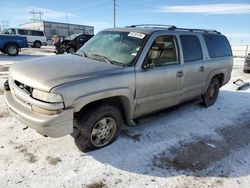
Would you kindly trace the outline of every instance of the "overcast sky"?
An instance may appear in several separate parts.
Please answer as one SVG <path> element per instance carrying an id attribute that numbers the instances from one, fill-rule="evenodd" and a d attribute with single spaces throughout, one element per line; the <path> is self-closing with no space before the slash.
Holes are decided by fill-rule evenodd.
<path id="1" fill-rule="evenodd" d="M 172 0 L 117 0 L 117 26 L 125 26 L 135 24 L 150 23 L 154 23 L 173 25 L 179 27 L 198 28 L 215 29 L 227 35 L 228 39 L 234 44 L 250 44 L 250 0 L 230 0 L 226 1 L 214 0 L 207 0 L 203 1 L 199 0 L 178 0 L 180 1 Z M 6 0 L 0 0 L 0 21 L 4 20 L 8 20 L 11 27 L 18 27 L 21 23 L 31 22 L 32 15 L 28 12 L 32 10 L 41 11 L 45 14 L 41 17 L 45 20 L 63 22 L 67 22 L 67 18 L 70 23 L 89 25 L 95 26 L 95 31 L 97 32 L 105 28 L 113 26 L 113 0 L 73 0 L 69 1 L 63 0 Z"/>

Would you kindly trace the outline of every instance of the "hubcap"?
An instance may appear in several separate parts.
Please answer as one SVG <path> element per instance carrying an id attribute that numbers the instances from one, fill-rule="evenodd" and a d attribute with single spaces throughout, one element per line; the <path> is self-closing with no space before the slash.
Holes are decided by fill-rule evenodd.
<path id="1" fill-rule="evenodd" d="M 11 54 L 15 54 L 17 51 L 18 50 L 14 47 L 10 47 L 9 49 L 8 47 L 8 52 Z"/>
<path id="2" fill-rule="evenodd" d="M 96 147 L 101 147 L 107 144 L 111 141 L 115 134 L 117 127 L 116 123 L 114 119 L 110 117 L 105 117 L 96 123 L 92 130 L 91 137 L 91 143 Z"/>
<path id="3" fill-rule="evenodd" d="M 69 50 L 69 53 L 74 53 L 74 49 L 73 48 L 69 48 L 68 52 Z"/>

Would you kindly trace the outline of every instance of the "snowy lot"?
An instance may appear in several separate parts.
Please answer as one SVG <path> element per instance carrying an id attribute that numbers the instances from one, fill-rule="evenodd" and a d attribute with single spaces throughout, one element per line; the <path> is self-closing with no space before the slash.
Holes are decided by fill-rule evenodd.
<path id="1" fill-rule="evenodd" d="M 202 107 L 196 101 L 183 105 L 179 108 L 153 115 L 140 121 L 140 126 L 133 128 L 124 126 L 124 130 L 118 140 L 110 146 L 93 152 L 83 153 L 78 150 L 74 143 L 74 138 L 70 135 L 56 139 L 43 137 L 31 129 L 23 129 L 25 126 L 9 115 L 4 101 L 2 85 L 7 76 L 8 67 L 12 64 L 24 60 L 53 54 L 44 49 L 40 50 L 26 50 L 16 57 L 10 57 L 0 54 L 0 171 L 0 187 L 128 187 L 195 187 L 199 188 L 206 187 L 250 187 L 250 88 L 243 91 L 236 91 L 237 87 L 232 82 L 239 78 L 250 82 L 250 74 L 242 74 L 243 59 L 235 59 L 231 82 L 221 89 L 218 100 L 215 105 L 207 109 Z"/>

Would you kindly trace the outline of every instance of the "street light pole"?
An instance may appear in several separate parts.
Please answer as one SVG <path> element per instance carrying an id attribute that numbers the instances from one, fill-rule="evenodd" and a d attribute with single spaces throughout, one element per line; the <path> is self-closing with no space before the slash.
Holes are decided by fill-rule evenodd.
<path id="1" fill-rule="evenodd" d="M 114 15 L 112 16 L 114 16 L 113 20 L 114 18 L 114 29 L 116 26 L 116 0 L 112 0 L 114 1 L 114 8 L 113 12 L 114 10 Z"/>

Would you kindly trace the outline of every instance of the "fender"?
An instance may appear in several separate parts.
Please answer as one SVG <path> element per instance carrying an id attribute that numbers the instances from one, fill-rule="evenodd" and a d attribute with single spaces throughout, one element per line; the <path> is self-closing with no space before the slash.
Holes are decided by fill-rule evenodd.
<path id="1" fill-rule="evenodd" d="M 206 91 L 211 81 L 214 76 L 219 74 L 223 74 L 224 76 L 227 75 L 227 68 L 223 68 L 221 69 L 215 70 L 211 72 L 208 76 L 205 87 L 203 93 L 203 95 Z M 228 82 L 230 80 L 226 80 L 226 79 L 225 77 L 223 82 L 222 86 L 223 85 Z M 225 83 L 225 79 L 226 81 Z"/>
<path id="2" fill-rule="evenodd" d="M 134 95 L 132 91 L 128 88 L 113 88 L 113 89 L 98 91 L 97 91 L 93 93 L 88 93 L 88 94 L 77 98 L 73 103 L 72 107 L 74 108 L 74 112 L 78 112 L 86 105 L 96 101 L 105 99 L 113 97 L 118 97 L 122 99 L 122 104 L 124 107 L 127 113 L 128 118 L 132 117 L 134 113 L 135 107 L 134 99 Z"/>

